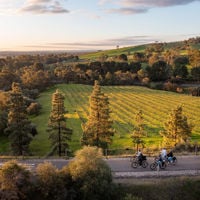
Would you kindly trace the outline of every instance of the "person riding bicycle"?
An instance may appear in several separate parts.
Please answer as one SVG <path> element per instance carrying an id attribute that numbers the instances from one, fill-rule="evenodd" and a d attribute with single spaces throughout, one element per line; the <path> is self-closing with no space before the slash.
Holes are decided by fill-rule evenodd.
<path id="1" fill-rule="evenodd" d="M 163 160 L 165 160 L 167 156 L 167 152 L 165 148 L 164 147 L 161 151 L 161 156 Z"/>
<path id="2" fill-rule="evenodd" d="M 144 157 L 140 149 L 139 149 L 136 155 L 138 159 L 139 165 L 141 165 L 143 160 L 143 156 Z"/>
<path id="3" fill-rule="evenodd" d="M 167 152 L 165 148 L 164 147 L 161 151 L 161 153 L 160 153 L 158 158 L 162 165 L 163 166 L 165 161 L 167 157 Z"/>
<path id="4" fill-rule="evenodd" d="M 169 162 L 173 162 L 173 156 L 174 158 L 173 154 L 172 149 L 167 155 L 168 160 Z"/>

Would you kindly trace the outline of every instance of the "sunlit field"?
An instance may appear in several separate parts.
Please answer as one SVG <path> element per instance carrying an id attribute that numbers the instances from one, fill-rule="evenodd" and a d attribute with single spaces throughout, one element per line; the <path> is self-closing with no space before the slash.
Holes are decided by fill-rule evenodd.
<path id="1" fill-rule="evenodd" d="M 164 122 L 166 121 L 171 110 L 179 105 L 183 105 L 183 112 L 188 118 L 189 122 L 193 124 L 194 126 L 192 134 L 192 141 L 200 141 L 200 111 L 199 113 L 200 105 L 200 98 L 187 95 L 149 89 L 144 87 L 132 86 L 102 86 L 102 90 L 109 98 L 110 103 L 111 117 L 113 121 L 113 126 L 116 132 L 113 138 L 113 142 L 110 148 L 117 149 L 132 148 L 133 146 L 131 136 L 134 126 L 134 122 L 135 114 L 141 109 L 143 113 L 145 129 L 147 136 L 145 139 L 146 146 L 148 147 L 155 146 L 153 147 L 159 146 L 161 139 L 159 135 L 159 131 L 162 130 Z M 92 91 L 93 86 L 69 84 L 61 84 L 63 85 L 58 85 L 42 93 L 41 94 L 38 100 L 42 106 L 41 114 L 36 117 L 32 117 L 31 119 L 37 126 L 39 134 L 34 139 L 31 144 L 31 150 L 33 154 L 44 155 L 50 151 L 50 145 L 46 131 L 46 129 L 51 108 L 51 98 L 57 87 L 65 96 L 65 107 L 68 112 L 66 115 L 68 117 L 67 122 L 67 126 L 73 129 L 72 139 L 70 143 L 70 146 L 73 151 L 80 148 L 80 138 L 82 134 L 81 124 L 85 122 L 89 114 L 89 97 Z"/>

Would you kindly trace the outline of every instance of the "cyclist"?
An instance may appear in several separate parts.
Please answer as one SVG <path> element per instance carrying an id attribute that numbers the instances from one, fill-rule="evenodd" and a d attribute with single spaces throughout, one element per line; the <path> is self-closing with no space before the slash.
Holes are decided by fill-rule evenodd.
<path id="1" fill-rule="evenodd" d="M 141 165 L 143 160 L 143 155 L 140 149 L 139 149 L 136 156 L 137 156 L 139 163 L 139 165 Z"/>

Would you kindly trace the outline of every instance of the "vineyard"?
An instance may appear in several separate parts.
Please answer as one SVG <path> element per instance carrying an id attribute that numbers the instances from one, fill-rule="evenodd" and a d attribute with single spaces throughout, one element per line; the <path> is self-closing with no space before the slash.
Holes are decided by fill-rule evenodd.
<path id="1" fill-rule="evenodd" d="M 188 118 L 189 122 L 194 125 L 192 139 L 194 141 L 200 141 L 200 133 L 199 135 L 200 127 L 200 111 L 199 113 L 200 105 L 200 98 L 187 95 L 163 91 L 153 90 L 144 87 L 132 86 L 102 86 L 102 90 L 109 98 L 110 103 L 111 117 L 114 123 L 115 133 L 112 144 L 110 148 L 116 149 L 119 148 L 132 148 L 133 144 L 132 145 L 131 132 L 133 131 L 135 114 L 141 109 L 143 113 L 145 129 L 147 136 L 145 139 L 146 146 L 159 146 L 161 139 L 159 135 L 159 131 L 162 130 L 164 123 L 167 119 L 170 111 L 178 105 L 183 105 L 183 112 Z M 73 129 L 73 133 L 72 140 L 70 144 L 72 150 L 80 149 L 80 138 L 82 133 L 81 124 L 85 122 L 89 113 L 89 97 L 92 91 L 92 86 L 85 85 L 65 84 L 61 85 L 58 85 L 42 93 L 38 99 L 42 106 L 41 114 L 38 116 L 31 119 L 37 126 L 39 134 L 34 139 L 31 144 L 31 149 L 34 154 L 43 155 L 49 151 L 50 147 L 46 130 L 49 115 L 51 108 L 51 98 L 57 87 L 65 96 L 65 107 L 68 112 L 66 115 L 67 117 L 67 126 Z"/>

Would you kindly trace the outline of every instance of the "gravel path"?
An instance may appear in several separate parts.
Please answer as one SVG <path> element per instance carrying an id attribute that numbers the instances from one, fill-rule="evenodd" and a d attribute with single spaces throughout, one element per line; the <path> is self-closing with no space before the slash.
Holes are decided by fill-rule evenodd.
<path id="1" fill-rule="evenodd" d="M 162 177 L 179 176 L 195 176 L 200 175 L 200 170 L 187 170 L 171 171 L 165 171 L 161 170 L 159 171 L 151 171 L 135 172 L 113 172 L 113 177 L 116 178 L 127 178 L 131 177 L 140 178 L 151 178 Z"/>

